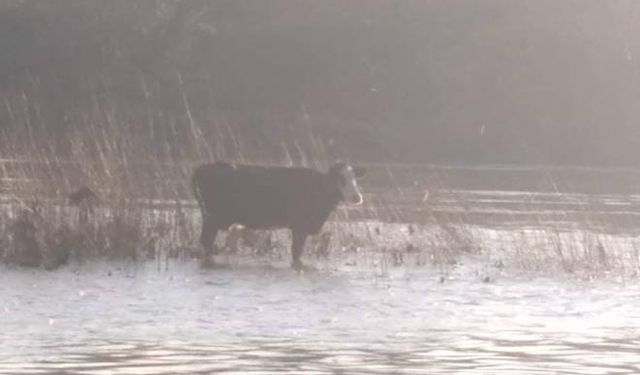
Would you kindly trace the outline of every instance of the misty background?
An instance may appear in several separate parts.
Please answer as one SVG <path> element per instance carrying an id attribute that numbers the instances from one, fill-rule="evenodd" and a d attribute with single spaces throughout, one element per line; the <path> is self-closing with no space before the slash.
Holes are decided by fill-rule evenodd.
<path id="1" fill-rule="evenodd" d="M 39 153 L 74 158 L 107 151 L 129 158 L 178 161 L 223 158 L 268 161 L 299 160 L 305 157 L 367 161 L 467 164 L 514 164 L 637 166 L 640 142 L 639 109 L 640 3 L 633 0 L 548 0 L 526 1 L 501 0 L 305 1 L 187 0 L 157 1 L 5 0 L 0 5 L 0 157 L 24 157 Z"/>

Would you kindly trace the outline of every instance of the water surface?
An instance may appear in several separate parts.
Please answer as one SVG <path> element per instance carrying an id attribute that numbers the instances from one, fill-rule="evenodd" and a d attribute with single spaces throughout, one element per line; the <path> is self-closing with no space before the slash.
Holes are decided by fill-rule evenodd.
<path id="1" fill-rule="evenodd" d="M 0 373 L 41 374 L 143 374 L 204 373 L 389 374 L 393 373 L 464 374 L 634 374 L 640 372 L 640 287 L 634 282 L 604 280 L 591 282 L 579 281 L 563 276 L 539 275 L 489 269 L 471 260 L 446 270 L 429 267 L 392 267 L 383 273 L 373 268 L 343 266 L 299 273 L 277 265 L 244 265 L 204 271 L 191 262 L 177 262 L 159 270 L 156 264 L 108 263 L 72 266 L 53 272 L 0 269 Z"/>

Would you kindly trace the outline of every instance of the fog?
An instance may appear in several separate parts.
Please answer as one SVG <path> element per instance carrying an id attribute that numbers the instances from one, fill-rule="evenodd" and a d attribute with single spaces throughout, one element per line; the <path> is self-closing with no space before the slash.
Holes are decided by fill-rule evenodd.
<path id="1" fill-rule="evenodd" d="M 405 374 L 638 374 L 640 345 L 640 189 L 639 146 L 640 1 L 631 0 L 0 0 L 0 374 L 173 374 L 178 373 Z"/>
<path id="2" fill-rule="evenodd" d="M 117 123 L 117 132 L 161 144 L 168 140 L 174 148 L 172 158 L 186 158 L 193 147 L 191 124 L 200 127 L 206 142 L 219 155 L 213 138 L 220 138 L 220 127 L 232 132 L 245 151 L 225 150 L 226 158 L 275 159 L 281 157 L 283 139 L 288 146 L 300 143 L 307 154 L 318 152 L 300 139 L 312 134 L 331 158 L 344 157 L 370 161 L 419 162 L 470 164 L 636 165 L 639 138 L 636 123 L 638 116 L 638 7 L 636 1 L 398 1 L 212 1 L 10 1 L 0 3 L 0 121 L 4 138 L 19 154 L 33 139 L 16 138 L 14 130 L 30 126 L 37 147 L 68 154 L 70 137 L 89 123 Z"/>

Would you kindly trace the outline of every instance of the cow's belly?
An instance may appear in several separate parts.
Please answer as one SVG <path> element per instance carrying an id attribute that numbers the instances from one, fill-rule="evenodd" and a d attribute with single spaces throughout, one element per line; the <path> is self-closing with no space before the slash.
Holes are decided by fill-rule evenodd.
<path id="1" fill-rule="evenodd" d="M 246 183 L 240 189 L 235 191 L 229 190 L 225 191 L 217 190 L 220 195 L 212 195 L 207 205 L 207 210 L 211 215 L 212 220 L 217 224 L 219 228 L 224 228 L 234 224 L 239 224 L 252 229 L 265 229 L 288 228 L 295 229 L 309 233 L 316 233 L 321 229 L 329 214 L 331 208 L 319 207 L 304 197 L 297 196 L 289 194 L 285 191 L 269 187 L 253 185 Z"/>
<path id="2" fill-rule="evenodd" d="M 291 226 L 290 220 L 287 220 L 285 213 L 263 212 L 250 212 L 252 213 L 241 214 L 234 217 L 234 223 L 243 225 L 252 229 L 271 229 L 282 228 Z"/>
<path id="3" fill-rule="evenodd" d="M 286 207 L 258 207 L 254 205 L 249 207 L 250 208 L 237 206 L 233 207 L 226 207 L 223 209 L 213 210 L 213 213 L 217 211 L 218 215 L 214 214 L 224 226 L 235 224 L 240 224 L 251 229 L 267 229 L 288 228 L 292 226 L 292 221 L 287 212 Z"/>
<path id="4" fill-rule="evenodd" d="M 275 229 L 284 228 L 297 229 L 310 234 L 318 233 L 321 229 L 327 218 L 328 214 L 322 214 L 296 211 L 292 214 L 284 208 L 277 210 L 267 210 L 263 211 L 257 210 L 244 211 L 234 210 L 213 210 L 213 215 L 220 228 L 227 228 L 234 224 L 239 224 L 251 229 Z"/>

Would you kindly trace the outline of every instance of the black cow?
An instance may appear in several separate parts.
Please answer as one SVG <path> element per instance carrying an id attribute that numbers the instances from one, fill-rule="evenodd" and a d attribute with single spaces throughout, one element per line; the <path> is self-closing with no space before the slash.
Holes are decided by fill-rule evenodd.
<path id="1" fill-rule="evenodd" d="M 336 163 L 325 173 L 308 168 L 271 167 L 248 165 L 237 165 L 221 162 L 199 166 L 194 172 L 192 180 L 195 195 L 200 206 L 202 217 L 202 226 L 201 243 L 205 250 L 204 259 L 205 264 L 210 260 L 212 251 L 217 252 L 214 245 L 218 231 L 227 229 L 234 224 L 240 224 L 252 229 L 290 228 L 292 232 L 292 266 L 299 269 L 302 265 L 300 259 L 306 238 L 310 235 L 319 233 L 328 217 L 341 201 L 353 204 L 361 204 L 362 195 L 356 182 L 356 177 L 360 177 L 366 173 L 364 168 L 354 168 L 343 162 Z"/>

